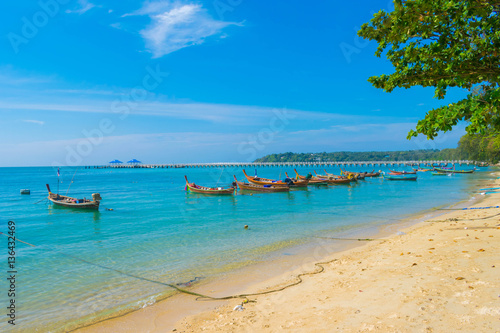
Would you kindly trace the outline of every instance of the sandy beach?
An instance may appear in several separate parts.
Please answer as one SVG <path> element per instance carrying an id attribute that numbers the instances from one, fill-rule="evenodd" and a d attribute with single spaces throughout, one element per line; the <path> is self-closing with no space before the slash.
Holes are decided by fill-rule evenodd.
<path id="1" fill-rule="evenodd" d="M 310 256 L 295 264 L 295 269 L 258 282 L 246 281 L 244 289 L 226 288 L 223 292 L 206 287 L 199 290 L 211 295 L 248 294 L 270 291 L 295 283 L 299 274 L 304 273 L 301 283 L 277 292 L 248 297 L 249 303 L 242 299 L 212 302 L 195 302 L 193 296 L 179 295 L 177 304 L 170 299 L 121 317 L 109 320 L 78 330 L 79 332 L 275 332 L 284 330 L 302 332 L 500 332 L 500 208 L 482 209 L 452 210 L 445 214 L 414 225 L 399 232 L 370 241 L 358 242 L 356 247 L 340 252 L 330 251 L 331 239 L 322 241 Z M 500 201 L 500 194 L 487 194 L 471 207 L 496 207 Z M 489 181 L 485 187 L 499 186 L 500 180 Z M 242 305 L 242 311 L 234 310 L 238 305 Z"/>

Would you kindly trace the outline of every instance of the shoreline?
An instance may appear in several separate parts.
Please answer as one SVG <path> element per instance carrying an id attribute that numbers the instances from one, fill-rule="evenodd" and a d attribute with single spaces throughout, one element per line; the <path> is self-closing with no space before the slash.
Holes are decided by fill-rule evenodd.
<path id="1" fill-rule="evenodd" d="M 246 292 L 252 293 L 258 290 L 268 290 L 270 286 L 281 286 L 290 282 L 298 273 L 311 272 L 315 270 L 314 263 L 335 256 L 342 256 L 357 249 L 373 246 L 373 243 L 380 244 L 399 236 L 395 236 L 396 230 L 411 230 L 418 225 L 425 224 L 424 220 L 429 218 L 429 214 L 436 215 L 450 214 L 445 212 L 439 213 L 426 210 L 403 220 L 399 220 L 395 223 L 390 221 L 385 222 L 376 226 L 364 226 L 360 228 L 362 235 L 352 230 L 340 233 L 346 237 L 379 238 L 393 235 L 387 239 L 379 240 L 370 244 L 362 244 L 358 241 L 347 242 L 334 242 L 326 240 L 312 242 L 292 247 L 291 252 L 297 249 L 300 254 L 278 255 L 263 263 L 254 264 L 223 275 L 222 278 L 195 286 L 191 291 L 218 297 Z M 150 306 L 131 312 L 119 317 L 108 319 L 74 331 L 79 332 L 153 331 L 169 331 L 180 326 L 185 327 L 179 323 L 182 319 L 212 314 L 220 308 L 234 307 L 233 302 L 241 303 L 241 300 L 203 302 L 195 301 L 193 296 L 177 294 Z M 454 203 L 454 206 L 469 203 L 471 199 Z M 476 197 L 475 203 L 484 201 L 486 197 Z M 297 270 L 297 263 L 301 264 Z M 292 288 L 301 288 L 299 285 Z"/>
<path id="2" fill-rule="evenodd" d="M 418 223 L 405 229 L 406 234 L 391 237 L 378 243 L 370 243 L 331 256 L 322 273 L 306 277 L 301 285 L 278 293 L 255 297 L 256 303 L 244 304 L 245 311 L 232 311 L 237 301 L 209 312 L 185 318 L 176 324 L 176 332 L 218 331 L 247 332 L 257 331 L 272 332 L 288 329 L 300 331 L 329 332 L 333 331 L 352 332 L 372 331 L 377 332 L 447 332 L 451 331 L 478 332 L 497 332 L 500 328 L 499 281 L 498 277 L 500 241 L 500 229 L 499 208 L 489 210 L 454 210 L 433 219 Z M 477 201 L 473 206 L 490 206 L 497 207 L 500 194 L 492 194 Z M 268 282 L 260 284 L 260 288 L 264 288 Z M 495 183 L 500 184 L 498 178 Z"/>

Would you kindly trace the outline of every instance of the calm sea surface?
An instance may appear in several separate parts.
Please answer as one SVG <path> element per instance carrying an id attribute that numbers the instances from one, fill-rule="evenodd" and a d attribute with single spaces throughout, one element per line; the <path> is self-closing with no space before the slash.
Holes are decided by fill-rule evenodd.
<path id="1" fill-rule="evenodd" d="M 479 180 L 491 178 L 491 170 L 484 168 L 473 174 L 446 176 L 432 176 L 429 172 L 418 173 L 418 181 L 390 181 L 379 178 L 372 178 L 349 185 L 321 186 L 293 190 L 289 193 L 241 194 L 230 196 L 205 196 L 184 191 L 184 175 L 197 184 L 209 186 L 231 184 L 233 174 L 243 181 L 242 168 L 160 169 L 105 169 L 61 168 L 59 193 L 68 195 L 80 198 L 90 198 L 92 193 L 99 192 L 103 199 L 99 212 L 78 211 L 52 206 L 46 202 L 46 183 L 50 184 L 52 191 L 57 192 L 57 169 L 49 167 L 29 168 L 0 168 L 2 199 L 0 203 L 0 231 L 7 233 L 9 220 L 15 222 L 17 238 L 36 247 L 17 242 L 16 247 L 16 326 L 9 325 L 5 313 L 0 323 L 0 331 L 63 331 L 122 312 L 143 307 L 171 294 L 173 289 L 121 274 L 114 270 L 172 284 L 183 283 L 199 278 L 213 278 L 243 265 L 285 253 L 288 246 L 304 243 L 314 235 L 332 235 L 341 230 L 386 223 L 390 220 L 401 219 L 425 210 L 469 199 L 478 188 Z M 2 269 L 0 306 L 6 314 L 10 299 L 6 294 L 9 289 L 7 259 L 7 238 L 2 236 L 0 251 Z M 293 168 L 266 167 L 257 169 L 258 176 L 283 179 L 285 170 L 292 175 Z M 352 171 L 370 171 L 372 167 L 348 167 Z M 296 168 L 301 174 L 306 175 L 313 168 Z M 22 188 L 31 189 L 31 195 L 19 195 Z M 327 168 L 329 172 L 340 174 L 339 168 Z M 244 230 L 243 225 L 249 225 L 251 230 Z M 255 169 L 246 169 L 253 176 Z M 376 166 L 384 172 L 389 168 Z"/>

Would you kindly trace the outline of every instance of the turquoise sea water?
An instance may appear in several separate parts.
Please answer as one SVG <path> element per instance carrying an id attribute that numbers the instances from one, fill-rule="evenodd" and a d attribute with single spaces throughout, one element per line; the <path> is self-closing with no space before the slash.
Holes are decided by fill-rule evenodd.
<path id="1" fill-rule="evenodd" d="M 7 233 L 9 220 L 16 222 L 16 237 L 37 247 L 32 247 L 18 242 L 16 246 L 16 326 L 8 325 L 6 315 L 0 323 L 0 331 L 65 331 L 121 312 L 146 306 L 172 293 L 172 289 L 102 268 L 109 267 L 130 274 L 173 284 L 187 282 L 198 277 L 209 278 L 270 256 L 285 253 L 288 246 L 304 243 L 312 236 L 334 235 L 339 231 L 366 225 L 372 226 L 404 218 L 419 212 L 470 198 L 478 187 L 479 181 L 490 178 L 491 169 L 483 168 L 473 174 L 446 176 L 433 176 L 429 173 L 418 173 L 418 181 L 390 181 L 374 177 L 350 185 L 322 186 L 293 190 L 289 193 L 241 194 L 230 196 L 205 196 L 184 191 L 184 174 L 188 175 L 190 181 L 207 186 L 230 185 L 233 173 L 241 180 L 245 179 L 240 168 L 224 169 L 91 169 L 61 168 L 59 193 L 64 195 L 71 184 L 68 195 L 81 198 L 96 192 L 102 195 L 101 209 L 96 213 L 56 207 L 46 203 L 46 183 L 50 184 L 52 191 L 57 192 L 57 169 L 49 167 L 35 168 L 0 168 L 3 198 L 0 202 L 0 231 Z M 4 267 L 1 288 L 0 307 L 5 308 L 9 303 L 7 273 L 7 237 L 2 237 L 0 257 Z M 284 172 L 293 173 L 293 168 L 264 167 L 256 169 L 260 177 L 284 178 Z M 373 167 L 348 167 L 352 171 L 370 171 Z M 302 167 L 297 169 L 303 176 L 313 169 Z M 22 188 L 31 189 L 31 195 L 19 195 Z M 339 168 L 327 168 L 329 172 L 339 174 Z M 249 174 L 254 175 L 254 169 L 246 170 Z M 243 225 L 249 225 L 251 230 L 244 230 Z M 387 171 L 388 167 L 375 167 Z"/>

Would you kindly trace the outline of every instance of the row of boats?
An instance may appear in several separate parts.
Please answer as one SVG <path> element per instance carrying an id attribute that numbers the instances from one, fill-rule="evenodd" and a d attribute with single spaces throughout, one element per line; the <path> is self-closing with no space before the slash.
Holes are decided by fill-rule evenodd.
<path id="1" fill-rule="evenodd" d="M 462 174 L 466 174 L 473 173 L 476 169 L 468 170 L 456 170 L 454 166 L 453 168 L 442 167 L 440 168 L 434 167 L 431 169 L 427 169 L 423 168 L 413 169 L 413 171 L 392 171 L 386 175 L 383 175 L 385 179 L 394 180 L 417 180 L 417 172 L 425 172 L 430 171 L 432 175 L 441 175 Z"/>
<path id="2" fill-rule="evenodd" d="M 417 172 L 431 171 L 432 175 L 449 175 L 455 173 L 472 173 L 476 170 L 455 170 L 455 167 L 451 168 L 442 167 L 440 168 L 434 167 L 431 169 L 413 169 L 413 171 L 391 171 L 386 174 L 380 172 L 352 172 L 341 169 L 341 175 L 337 175 L 329 173 L 325 170 L 325 174 L 319 174 L 314 171 L 315 176 L 310 173 L 306 176 L 300 175 L 295 168 L 294 170 L 296 177 L 292 178 L 285 172 L 287 178 L 283 180 L 279 180 L 259 177 L 256 175 L 252 177 L 247 174 L 245 170 L 242 170 L 248 182 L 241 182 L 234 176 L 234 181 L 231 187 L 210 187 L 202 186 L 189 182 L 187 176 L 185 176 L 186 185 L 185 189 L 192 192 L 206 194 L 212 194 L 219 195 L 232 194 L 239 188 L 240 190 L 262 192 L 284 192 L 288 191 L 292 188 L 306 187 L 312 185 L 335 185 L 348 184 L 369 177 L 378 177 L 381 175 L 388 180 L 417 180 Z M 48 198 L 55 205 L 71 208 L 79 208 L 93 210 L 98 210 L 102 199 L 99 193 L 92 193 L 92 199 L 79 199 L 54 193 L 52 193 L 48 184 L 46 184 L 49 193 Z"/>
<path id="3" fill-rule="evenodd" d="M 310 173 L 306 176 L 300 175 L 295 168 L 294 170 L 296 177 L 292 178 L 285 172 L 287 178 L 284 180 L 271 179 L 248 175 L 244 169 L 243 172 L 248 182 L 241 182 L 234 176 L 234 181 L 231 187 L 216 187 L 212 188 L 198 185 L 194 183 L 189 182 L 187 176 L 185 176 L 186 184 L 186 190 L 197 193 L 210 194 L 232 194 L 238 189 L 247 191 L 268 192 L 285 192 L 290 190 L 291 188 L 304 187 L 312 185 L 332 185 L 347 184 L 368 177 L 377 177 L 381 175 L 388 180 L 398 180 L 417 181 L 417 172 L 423 172 L 430 171 L 434 175 L 449 175 L 455 173 L 472 173 L 476 170 L 456 170 L 453 168 L 440 167 L 442 168 L 433 167 L 432 169 L 427 169 L 419 168 L 412 171 L 396 171 L 392 170 L 386 174 L 379 172 L 367 172 L 359 173 L 346 171 L 341 169 L 341 176 L 326 172 L 322 175 L 318 174 L 314 170 L 314 176 Z"/>
<path id="4" fill-rule="evenodd" d="M 369 177 L 376 177 L 380 176 L 381 172 L 367 172 L 359 173 L 342 170 L 342 175 L 337 175 L 326 172 L 322 175 L 315 172 L 314 176 L 310 173 L 306 176 L 300 175 L 295 168 L 294 170 L 296 177 L 292 178 L 285 172 L 287 178 L 283 180 L 272 179 L 259 177 L 256 175 L 252 177 L 247 174 L 245 170 L 242 170 L 248 182 L 239 181 L 234 174 L 234 181 L 232 186 L 227 188 L 219 187 L 211 188 L 197 185 L 189 182 L 187 176 L 185 176 L 186 184 L 186 190 L 197 193 L 210 194 L 232 194 L 238 189 L 247 191 L 268 192 L 284 192 L 288 191 L 292 188 L 306 187 L 312 185 L 334 185 L 347 184 Z"/>

